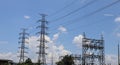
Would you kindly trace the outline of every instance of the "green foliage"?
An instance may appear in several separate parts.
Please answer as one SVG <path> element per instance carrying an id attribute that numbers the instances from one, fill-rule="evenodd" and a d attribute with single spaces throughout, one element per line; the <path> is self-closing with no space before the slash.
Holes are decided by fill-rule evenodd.
<path id="1" fill-rule="evenodd" d="M 37 65 L 41 65 L 40 61 L 41 62 L 39 59 L 37 63 L 35 64 Z"/>
<path id="2" fill-rule="evenodd" d="M 70 55 L 66 55 L 62 58 L 64 59 L 60 59 L 62 60 L 56 63 L 58 65 L 74 65 L 73 57 Z"/>
<path id="3" fill-rule="evenodd" d="M 24 65 L 24 63 L 19 63 L 16 65 Z"/>
<path id="4" fill-rule="evenodd" d="M 6 65 L 10 65 L 7 63 L 3 64 Z"/>
<path id="5" fill-rule="evenodd" d="M 33 64 L 30 58 L 26 59 L 26 60 L 24 64 L 25 65 L 32 65 Z"/>
<path id="6" fill-rule="evenodd" d="M 19 63 L 16 65 L 33 65 L 33 64 L 30 58 L 26 59 L 24 63 Z"/>
<path id="7" fill-rule="evenodd" d="M 41 65 L 41 63 L 37 63 L 34 65 Z"/>

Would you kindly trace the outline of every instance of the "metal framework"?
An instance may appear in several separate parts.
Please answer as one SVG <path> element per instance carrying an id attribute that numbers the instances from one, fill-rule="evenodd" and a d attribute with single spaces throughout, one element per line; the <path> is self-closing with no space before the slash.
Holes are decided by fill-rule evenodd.
<path id="1" fill-rule="evenodd" d="M 82 56 L 77 54 L 72 54 L 71 57 L 72 55 L 75 65 L 81 65 L 82 63 Z"/>
<path id="2" fill-rule="evenodd" d="M 37 52 L 38 56 L 38 63 L 43 64 L 41 65 L 46 65 L 46 52 L 45 51 L 46 47 L 45 43 L 47 42 L 45 39 L 45 35 L 47 35 L 46 31 L 47 27 L 46 28 L 47 21 L 45 19 L 46 14 L 45 16 L 45 14 L 41 14 L 42 18 L 42 19 L 37 22 L 41 22 L 39 26 L 37 27 L 40 31 L 38 33 L 40 37 L 38 41 L 39 41 L 39 47 L 38 45 L 39 51 Z"/>
<path id="3" fill-rule="evenodd" d="M 91 39 L 86 37 L 85 34 L 86 33 L 84 33 L 82 41 L 82 65 L 105 65 L 105 61 L 104 48 L 104 44 L 103 35 L 101 35 L 101 39 L 100 40 L 96 39 Z"/>
<path id="4" fill-rule="evenodd" d="M 25 41 L 27 40 L 25 39 L 29 39 L 26 37 L 30 34 L 26 33 L 26 29 L 23 28 L 21 33 L 19 33 L 20 37 L 19 36 L 20 41 L 18 42 L 22 45 L 18 48 L 20 48 L 20 53 L 19 51 L 20 55 L 21 56 L 17 56 L 20 57 L 19 62 L 20 63 L 24 63 L 24 60 L 26 56 L 25 57 L 25 53 L 28 53 L 24 51 L 26 50 L 24 49 L 27 49 L 27 47 L 25 47 L 25 43 L 29 43 Z"/>
<path id="5" fill-rule="evenodd" d="M 120 60 L 119 57 L 120 59 L 119 52 L 119 42 L 118 44 L 118 65 L 120 64 Z"/>

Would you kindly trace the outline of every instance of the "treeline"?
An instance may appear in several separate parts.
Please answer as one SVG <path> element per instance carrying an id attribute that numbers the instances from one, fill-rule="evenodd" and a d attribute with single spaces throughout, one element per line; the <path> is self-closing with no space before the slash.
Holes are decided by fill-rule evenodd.
<path id="1" fill-rule="evenodd" d="M 74 61 L 72 56 L 70 55 L 67 55 L 63 56 L 61 60 L 57 62 L 56 61 L 56 65 L 74 65 Z M 43 65 L 40 63 L 33 63 L 31 59 L 29 58 L 27 59 L 26 60 L 24 63 L 19 63 L 16 65 Z"/>

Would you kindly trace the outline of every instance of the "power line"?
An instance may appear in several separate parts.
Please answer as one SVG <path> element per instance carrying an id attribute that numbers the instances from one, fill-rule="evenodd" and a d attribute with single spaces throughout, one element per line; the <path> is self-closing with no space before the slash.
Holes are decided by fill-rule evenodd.
<path id="1" fill-rule="evenodd" d="M 68 26 L 66 25 L 70 25 L 75 22 L 72 21 L 78 21 L 79 19 L 84 20 L 84 19 L 97 13 L 104 10 L 105 9 L 110 7 L 118 3 L 119 1 L 120 3 L 120 0 L 118 0 L 114 2 L 103 7 L 99 9 L 95 10 L 95 11 L 90 13 L 78 18 L 71 21 L 70 20 L 68 24 L 68 22 L 66 23 L 59 24 L 59 25 Z M 58 28 L 54 28 L 51 30 L 56 30 Z"/>
<path id="2" fill-rule="evenodd" d="M 116 0 L 118 1 L 112 2 L 112 3 L 105 6 L 90 13 L 78 18 L 71 21 L 68 22 L 70 23 L 65 23 L 59 24 L 64 26 L 67 25 L 65 26 L 70 25 L 75 22 L 72 21 L 77 21 L 81 19 L 81 20 L 85 20 L 84 19 L 97 13 L 104 10 L 105 9 L 110 7 L 120 2 L 120 0 Z M 55 29 L 56 29 L 56 28 L 55 27 Z"/>
<path id="3" fill-rule="evenodd" d="M 72 15 L 72 14 L 77 12 L 82 9 L 92 4 L 93 3 L 94 3 L 99 0 L 93 0 L 89 2 L 83 6 L 67 14 L 56 19 L 52 20 L 54 22 L 58 20 L 62 19 L 70 15 Z"/>
<path id="4" fill-rule="evenodd" d="M 71 32 L 78 30 L 78 28 L 82 28 L 80 27 L 84 28 L 89 27 L 97 24 L 94 23 L 96 22 L 101 23 L 105 23 L 103 22 L 99 22 L 102 20 L 102 21 L 105 20 L 107 20 L 105 19 L 107 18 L 103 18 L 103 19 L 97 21 L 92 22 L 87 24 L 85 24 L 72 28 L 68 29 L 70 33 Z M 57 29 L 58 28 L 55 28 L 50 31 L 53 31 Z M 108 20 L 109 20 L 111 19 L 107 19 Z M 72 27 L 72 26 L 71 25 L 71 27 Z"/>
<path id="5" fill-rule="evenodd" d="M 85 5 L 69 13 L 64 16 L 64 17 L 68 15 L 70 15 L 74 12 L 76 12 L 86 7 L 91 4 L 93 4 L 91 3 L 95 1 L 93 0 L 94 1 L 89 2 Z M 76 2 L 78 1 L 73 0 L 72 2 L 61 9 L 62 11 L 65 7 L 66 8 L 70 5 L 71 5 Z M 96 1 L 98 0 L 95 0 Z M 57 14 L 57 11 L 56 12 Z"/>
<path id="6" fill-rule="evenodd" d="M 85 18 L 95 14 L 99 12 L 104 10 L 105 9 L 110 7 L 120 2 L 120 0 L 116 0 L 118 1 L 112 2 L 112 3 L 105 6 L 95 11 L 83 16 L 83 17 L 80 18 Z"/>
<path id="7" fill-rule="evenodd" d="M 108 8 L 120 2 L 120 0 L 116 0 L 118 1 L 115 1 L 103 7 L 92 12 L 81 17 L 76 19 L 75 21 L 82 20 L 86 18 L 95 14 Z M 72 21 L 71 23 L 73 23 Z M 73 19 L 73 21 L 74 21 L 74 20 Z"/>
<path id="8" fill-rule="evenodd" d="M 66 9 L 78 1 L 74 0 L 73 1 L 62 8 L 53 13 L 54 14 L 52 14 L 48 16 L 53 16 L 63 11 L 65 10 L 63 9 Z"/>
<path id="9" fill-rule="evenodd" d="M 67 30 L 69 30 L 69 32 L 73 32 L 74 29 L 74 31 L 79 29 L 76 29 L 81 27 L 82 28 L 89 28 L 91 26 L 96 25 L 95 22 L 97 22 L 97 24 L 103 24 L 105 23 L 100 21 L 103 20 L 101 21 L 105 20 L 104 21 L 108 20 L 107 21 L 111 19 L 102 18 L 104 19 L 102 19 L 99 21 L 96 21 L 89 23 L 85 25 L 78 26 Z"/>

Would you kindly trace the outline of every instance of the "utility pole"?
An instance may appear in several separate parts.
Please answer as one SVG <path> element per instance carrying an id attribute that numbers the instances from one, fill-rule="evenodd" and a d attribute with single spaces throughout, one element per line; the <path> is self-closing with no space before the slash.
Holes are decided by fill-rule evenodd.
<path id="1" fill-rule="evenodd" d="M 47 27 L 46 26 L 47 22 L 45 18 L 46 15 L 45 14 L 41 14 L 42 18 L 42 19 L 38 21 L 40 24 L 40 25 L 36 27 L 39 29 L 38 35 L 39 33 L 39 41 L 38 39 L 39 43 L 39 47 L 38 45 L 39 51 L 37 52 L 38 56 L 38 63 L 44 65 L 46 65 L 46 59 L 45 55 L 46 57 L 46 52 L 45 51 L 46 47 L 45 43 L 47 42 L 45 39 L 45 35 L 47 35 L 46 31 Z"/>
<path id="2" fill-rule="evenodd" d="M 27 40 L 25 39 L 29 39 L 26 37 L 30 34 L 26 33 L 26 29 L 24 28 L 23 28 L 21 33 L 19 33 L 20 37 L 19 38 L 20 41 L 18 42 L 22 45 L 18 48 L 20 48 L 20 53 L 19 51 L 20 55 L 21 56 L 17 56 L 20 57 L 19 62 L 20 63 L 24 63 L 24 60 L 26 56 L 25 57 L 25 53 L 28 53 L 24 51 L 26 50 L 24 49 L 28 49 L 25 47 L 25 43 L 29 43 L 25 41 Z"/>
<path id="3" fill-rule="evenodd" d="M 119 42 L 118 44 L 118 65 L 119 65 Z"/>
<path id="4" fill-rule="evenodd" d="M 54 61 L 53 58 L 54 60 L 53 55 L 52 53 L 51 61 L 51 65 L 54 65 Z"/>

